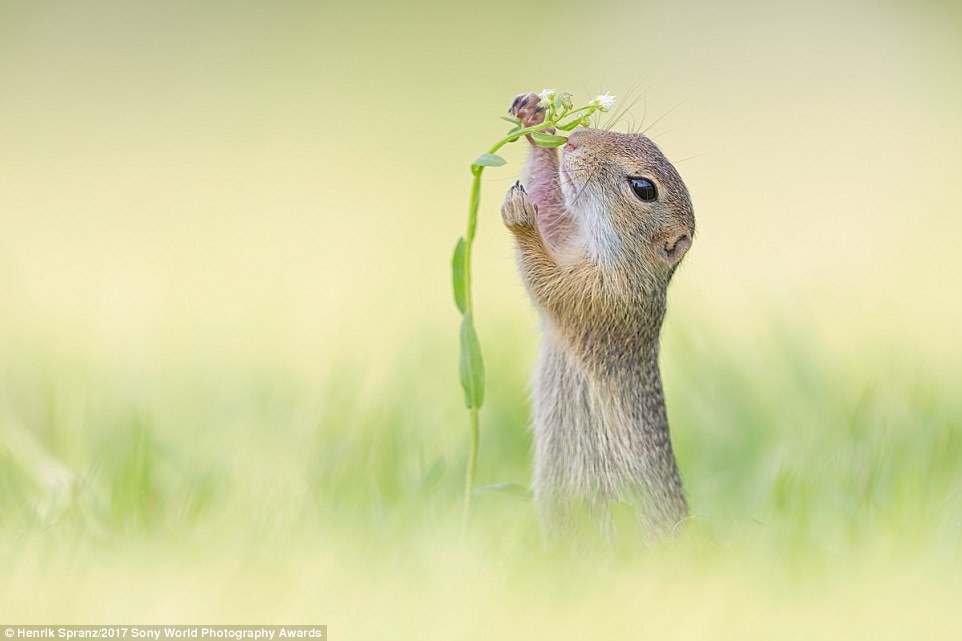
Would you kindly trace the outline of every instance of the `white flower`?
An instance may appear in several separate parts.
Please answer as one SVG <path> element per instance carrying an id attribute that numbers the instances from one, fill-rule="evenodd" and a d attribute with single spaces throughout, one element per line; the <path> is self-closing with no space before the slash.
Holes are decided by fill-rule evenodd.
<path id="1" fill-rule="evenodd" d="M 539 95 L 540 101 L 538 105 L 544 107 L 549 107 L 553 102 L 556 92 L 554 89 L 544 89 Z"/>
<path id="2" fill-rule="evenodd" d="M 592 104 L 598 107 L 600 111 L 607 112 L 614 106 L 616 98 L 608 93 L 606 92 L 605 94 L 596 96 L 592 102 Z"/>

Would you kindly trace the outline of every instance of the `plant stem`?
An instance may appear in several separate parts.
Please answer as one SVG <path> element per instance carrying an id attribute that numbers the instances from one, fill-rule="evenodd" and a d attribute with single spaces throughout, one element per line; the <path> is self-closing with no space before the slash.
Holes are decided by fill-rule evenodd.
<path id="1" fill-rule="evenodd" d="M 499 141 L 489 149 L 487 153 L 492 154 L 496 153 L 500 148 L 509 143 L 514 142 L 527 134 L 539 132 L 544 129 L 556 125 L 556 123 L 551 121 L 546 121 L 538 125 L 521 129 L 508 135 Z M 479 187 L 480 182 L 480 178 L 476 174 L 476 180 Z"/>
<path id="2" fill-rule="evenodd" d="M 481 178 L 484 168 L 480 166 L 475 166 L 471 168 L 474 175 L 472 186 L 464 248 L 464 298 L 465 306 L 464 315 L 473 319 L 473 300 L 471 284 L 471 262 L 473 242 L 476 230 L 478 212 L 480 201 L 480 192 Z M 471 499 L 474 489 L 479 440 L 479 407 L 469 407 L 470 427 L 470 438 L 469 455 L 466 473 L 464 504 L 462 527 L 466 530 L 470 516 Z"/>
<path id="3" fill-rule="evenodd" d="M 465 497 L 462 524 L 463 530 L 467 530 L 470 517 L 471 500 L 473 494 L 475 474 L 478 454 L 479 436 L 479 408 L 473 407 L 469 408 L 470 428 L 470 444 L 465 491 Z"/>

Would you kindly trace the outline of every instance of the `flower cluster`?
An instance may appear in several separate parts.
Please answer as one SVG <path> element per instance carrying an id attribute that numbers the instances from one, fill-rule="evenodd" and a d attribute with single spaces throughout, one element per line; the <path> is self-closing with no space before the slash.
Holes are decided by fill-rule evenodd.
<path id="1" fill-rule="evenodd" d="M 572 94 L 567 92 L 559 92 L 553 89 L 544 89 L 539 95 L 539 108 L 545 112 L 545 127 L 553 127 L 562 131 L 570 131 L 579 126 L 589 126 L 591 114 L 597 111 L 608 112 L 615 104 L 615 97 L 607 93 L 597 96 L 585 106 L 575 108 Z"/>

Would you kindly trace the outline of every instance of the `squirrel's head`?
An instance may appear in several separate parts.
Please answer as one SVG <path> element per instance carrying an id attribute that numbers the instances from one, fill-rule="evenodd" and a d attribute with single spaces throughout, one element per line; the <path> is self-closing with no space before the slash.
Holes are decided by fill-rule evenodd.
<path id="1" fill-rule="evenodd" d="M 600 263 L 618 263 L 629 257 L 643 261 L 647 268 L 670 276 L 691 245 L 695 224 L 690 196 L 678 172 L 651 140 L 643 135 L 584 128 L 573 132 L 563 150 L 563 158 L 559 173 L 566 206 L 579 228 L 580 239 L 589 258 Z"/>

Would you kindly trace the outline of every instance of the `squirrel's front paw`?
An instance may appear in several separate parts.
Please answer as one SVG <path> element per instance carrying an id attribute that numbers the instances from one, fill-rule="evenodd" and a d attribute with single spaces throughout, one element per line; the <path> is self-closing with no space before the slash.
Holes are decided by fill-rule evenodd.
<path id="1" fill-rule="evenodd" d="M 518 95 L 514 100 L 508 111 L 511 116 L 518 118 L 521 122 L 522 126 L 526 128 L 538 125 L 544 122 L 545 115 L 544 108 L 539 106 L 540 100 L 539 94 L 532 92 Z"/>
<path id="2" fill-rule="evenodd" d="M 535 227 L 536 207 L 529 199 L 519 180 L 508 191 L 501 209 L 503 221 L 507 228 L 511 230 L 518 230 L 531 228 Z"/>

